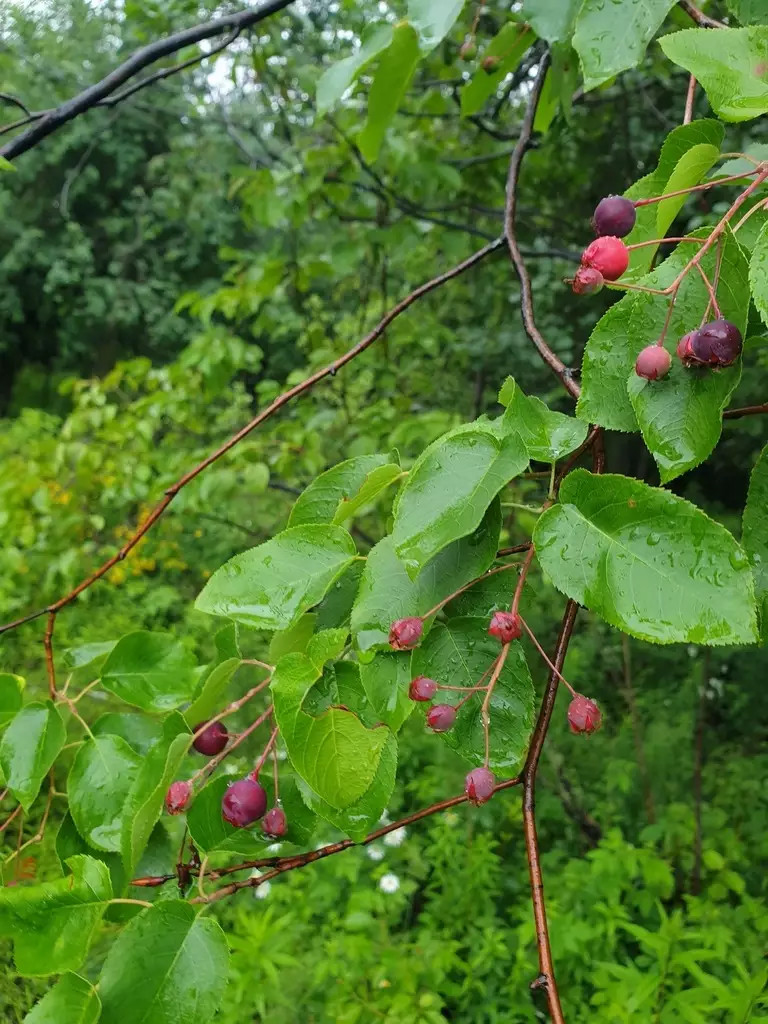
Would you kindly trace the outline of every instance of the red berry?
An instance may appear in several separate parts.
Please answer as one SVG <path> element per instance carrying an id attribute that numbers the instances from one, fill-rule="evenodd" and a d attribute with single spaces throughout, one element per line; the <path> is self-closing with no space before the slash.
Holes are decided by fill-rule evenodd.
<path id="1" fill-rule="evenodd" d="M 596 239 L 584 250 L 581 260 L 582 265 L 598 270 L 606 280 L 613 281 L 621 277 L 628 267 L 629 261 L 629 251 L 620 238 L 613 236 L 603 236 Z"/>
<path id="2" fill-rule="evenodd" d="M 500 56 L 488 55 L 482 59 L 481 64 L 482 69 L 488 74 L 493 73 L 500 61 Z"/>
<path id="3" fill-rule="evenodd" d="M 570 703 L 567 714 L 568 721 L 572 732 L 578 734 L 591 734 L 600 728 L 602 721 L 602 714 L 597 704 L 589 698 L 579 694 L 574 697 Z"/>
<path id="4" fill-rule="evenodd" d="M 423 676 L 418 676 L 411 681 L 409 688 L 409 698 L 414 701 L 421 702 L 431 701 L 438 689 L 438 683 L 430 678 Z"/>
<path id="5" fill-rule="evenodd" d="M 408 650 L 414 648 L 421 638 L 423 631 L 423 620 L 418 617 L 408 617 L 394 622 L 391 626 L 389 634 L 389 644 L 395 650 Z"/>
<path id="6" fill-rule="evenodd" d="M 597 236 L 613 236 L 621 238 L 629 234 L 632 230 L 636 221 L 636 210 L 632 201 L 621 196 L 611 195 L 601 200 L 596 207 L 593 217 L 593 225 Z"/>
<path id="7" fill-rule="evenodd" d="M 646 347 L 638 355 L 635 366 L 635 371 L 638 376 L 652 381 L 663 377 L 669 372 L 671 365 L 671 357 L 668 351 L 662 346 L 654 344 Z"/>
<path id="8" fill-rule="evenodd" d="M 503 611 L 498 611 L 493 614 L 488 630 L 489 635 L 497 637 L 504 645 L 518 638 L 522 635 L 522 627 L 519 614 Z"/>
<path id="9" fill-rule="evenodd" d="M 237 781 L 228 787 L 222 799 L 222 815 L 225 821 L 236 827 L 245 827 L 253 823 L 264 815 L 267 805 L 267 794 L 264 788 L 252 778 L 248 777 Z"/>
<path id="10" fill-rule="evenodd" d="M 495 788 L 495 777 L 487 768 L 479 767 L 469 772 L 466 777 L 464 791 L 470 802 L 476 805 L 480 805 L 490 800 Z"/>
<path id="11" fill-rule="evenodd" d="M 281 837 L 286 833 L 288 825 L 285 812 L 279 807 L 272 807 L 265 815 L 262 821 L 262 829 L 266 835 L 272 836 L 277 838 Z"/>
<path id="12" fill-rule="evenodd" d="M 740 355 L 742 348 L 742 335 L 736 325 L 726 319 L 719 319 L 706 324 L 699 332 L 699 346 L 703 352 L 709 350 L 709 363 L 713 365 L 726 366 L 731 365 Z"/>
<path id="13" fill-rule="evenodd" d="M 453 727 L 456 717 L 456 709 L 450 705 L 434 705 L 429 711 L 426 717 L 427 724 L 430 729 L 435 732 L 444 732 L 448 731 Z"/>
<path id="14" fill-rule="evenodd" d="M 213 756 L 221 752 L 226 746 L 228 739 L 228 732 L 226 726 L 220 722 L 214 722 L 196 737 L 192 745 L 196 751 L 207 756 Z M 193 731 L 196 733 L 206 724 L 201 722 Z"/>
<path id="15" fill-rule="evenodd" d="M 592 267 L 582 266 L 577 271 L 572 281 L 572 291 L 577 294 L 592 294 L 596 293 L 603 287 L 604 279 L 600 271 Z"/>
<path id="16" fill-rule="evenodd" d="M 685 365 L 689 366 L 696 361 L 693 351 L 693 345 L 698 335 L 698 331 L 693 331 L 684 335 L 680 340 L 677 347 L 677 355 Z"/>
<path id="17" fill-rule="evenodd" d="M 172 815 L 178 814 L 184 811 L 189 801 L 192 792 L 191 787 L 187 781 L 178 781 L 171 784 L 166 794 L 165 801 L 165 806 L 168 813 Z"/>

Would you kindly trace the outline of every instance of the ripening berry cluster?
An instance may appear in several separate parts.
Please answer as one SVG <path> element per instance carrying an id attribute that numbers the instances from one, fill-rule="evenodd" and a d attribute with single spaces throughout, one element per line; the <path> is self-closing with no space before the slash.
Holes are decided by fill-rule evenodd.
<path id="1" fill-rule="evenodd" d="M 281 807 L 277 806 L 267 810 L 268 799 L 266 789 L 258 782 L 258 772 L 252 772 L 246 777 L 236 781 L 227 788 L 222 800 L 222 818 L 233 826 L 240 828 L 247 827 L 262 819 L 262 830 L 268 837 L 279 838 L 286 834 L 288 824 L 286 815 Z M 196 736 L 192 745 L 197 752 L 208 757 L 214 757 L 224 751 L 229 739 L 228 730 L 222 722 L 216 721 L 208 725 L 201 723 L 194 729 Z M 189 804 L 193 790 L 190 782 L 182 780 L 172 783 L 166 794 L 165 805 L 169 814 L 175 815 L 183 812 Z"/>
<path id="2" fill-rule="evenodd" d="M 621 196 L 607 196 L 598 203 L 592 221 L 597 237 L 582 253 L 581 265 L 572 282 L 573 291 L 578 294 L 592 294 L 600 290 L 605 281 L 618 281 L 629 265 L 629 249 L 621 239 L 631 232 L 636 222 L 636 210 L 633 201 Z M 677 345 L 677 354 L 685 368 L 702 367 L 716 368 L 730 366 L 740 355 L 743 345 L 741 333 L 734 323 L 719 317 L 682 337 Z M 652 381 L 665 377 L 671 369 L 672 357 L 665 348 L 663 336 L 639 352 L 635 366 L 635 373 L 642 378 Z"/>
<path id="3" fill-rule="evenodd" d="M 597 703 L 582 695 L 574 693 L 567 715 L 570 728 L 573 733 L 591 734 L 601 727 L 602 715 Z M 424 622 L 421 617 L 409 617 L 393 622 L 389 634 L 389 643 L 394 650 L 403 651 L 411 650 L 419 644 L 423 634 Z M 465 794 L 468 800 L 477 805 L 487 802 L 494 793 L 496 785 L 495 778 L 487 766 L 472 769 L 465 778 Z M 523 632 L 522 620 L 517 612 L 497 611 L 492 615 L 488 628 L 488 633 L 505 645 L 520 638 Z M 426 725 L 432 732 L 440 733 L 448 732 L 454 727 L 459 710 L 466 697 L 455 706 L 445 703 L 433 704 L 426 713 Z M 419 703 L 430 703 L 442 688 L 440 682 L 423 675 L 419 675 L 411 680 L 408 693 L 410 699 Z M 477 686 L 478 691 L 487 693 L 487 687 Z M 473 694 L 473 688 L 468 688 L 467 696 Z"/>

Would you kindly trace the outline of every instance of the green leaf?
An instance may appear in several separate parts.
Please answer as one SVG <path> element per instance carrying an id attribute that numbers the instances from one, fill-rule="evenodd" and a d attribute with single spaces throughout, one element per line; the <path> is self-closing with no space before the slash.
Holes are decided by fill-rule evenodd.
<path id="1" fill-rule="evenodd" d="M 67 787 L 70 812 L 80 833 L 89 844 L 100 850 L 115 852 L 120 851 L 120 836 L 126 799 L 142 759 L 126 741 L 118 736 L 104 735 L 87 740 L 79 749 L 69 772 Z"/>
<path id="2" fill-rule="evenodd" d="M 428 51 L 434 48 L 449 33 L 460 14 L 464 5 L 464 0 L 408 0 L 408 19 L 419 34 L 423 51 Z"/>
<path id="3" fill-rule="evenodd" d="M 706 91 L 708 100 L 714 111 L 724 121 L 739 122 L 755 118 L 768 111 L 768 76 L 765 71 L 768 58 L 768 27 L 719 29 L 715 32 L 704 29 L 690 29 L 663 36 L 658 42 L 668 58 L 694 75 Z"/>
<path id="4" fill-rule="evenodd" d="M 411 661 L 411 676 L 424 675 L 444 685 L 470 687 L 477 686 L 502 651 L 498 641 L 488 635 L 488 620 L 484 618 L 452 618 L 446 623 L 437 623 L 421 646 L 413 651 Z M 520 643 L 513 643 L 492 694 L 489 708 L 490 722 L 490 767 L 496 773 L 506 777 L 513 776 L 525 756 L 533 723 L 534 692 L 529 670 Z M 459 712 L 453 729 L 440 735 L 448 745 L 475 766 L 483 766 L 485 757 L 485 737 L 481 716 L 484 694 L 480 692 L 471 697 Z M 445 691 L 440 693 L 440 702 L 456 704 L 467 694 Z"/>
<path id="5" fill-rule="evenodd" d="M 112 896 L 109 873 L 105 864 L 91 857 L 76 856 L 67 861 L 72 874 L 52 882 L 12 887 L 0 887 L 0 936 L 14 938 L 16 971 L 25 976 L 41 976 L 78 969 L 83 963 L 92 937 Z"/>
<path id="6" fill-rule="evenodd" d="M 213 715 L 220 707 L 230 682 L 241 663 L 241 658 L 230 658 L 213 667 L 206 677 L 199 693 L 189 708 L 184 711 L 184 718 L 193 728 Z"/>
<path id="7" fill-rule="evenodd" d="M 314 634 L 307 646 L 306 656 L 320 673 L 327 662 L 340 656 L 346 644 L 348 632 L 345 628 L 327 630 Z"/>
<path id="8" fill-rule="evenodd" d="M 706 174 L 720 156 L 720 147 L 706 143 L 702 143 L 691 147 L 679 161 L 660 194 L 664 195 L 692 187 L 702 182 Z M 657 237 L 663 238 L 688 197 L 683 196 L 673 196 L 656 204 L 656 227 Z"/>
<path id="9" fill-rule="evenodd" d="M 621 72 L 637 65 L 642 60 L 648 44 L 677 0 L 611 0 L 610 4 L 602 0 L 584 0 L 576 19 L 573 44 L 580 57 L 586 91 L 590 90 L 614 77 Z"/>
<path id="10" fill-rule="evenodd" d="M 0 672 L 0 727 L 8 724 L 22 707 L 22 698 L 25 682 L 23 677 L 9 673 Z"/>
<path id="11" fill-rule="evenodd" d="M 736 157 L 723 162 L 716 171 L 709 175 L 709 180 L 716 180 L 722 177 L 728 177 L 738 174 L 745 174 L 743 185 L 748 185 L 755 170 L 755 161 L 763 161 L 768 160 L 768 144 L 753 143 L 745 146 L 743 151 L 746 156 L 750 156 L 754 159 L 749 160 L 744 157 Z M 735 185 L 741 184 L 736 181 Z"/>
<path id="12" fill-rule="evenodd" d="M 74 973 L 67 973 L 62 976 L 56 984 L 25 1017 L 23 1024 L 97 1024 L 101 1013 L 101 1003 L 95 988 L 85 979 Z"/>
<path id="13" fill-rule="evenodd" d="M 191 734 L 182 716 L 175 712 L 163 722 L 163 737 L 154 745 L 145 757 L 127 795 L 120 839 L 120 848 L 127 874 L 131 876 L 148 842 L 153 829 L 161 814 L 167 789 L 176 776 L 190 746 Z"/>
<path id="14" fill-rule="evenodd" d="M 100 861 L 107 867 L 109 873 L 113 895 L 119 896 L 125 891 L 127 881 L 122 863 L 118 855 L 94 850 L 79 833 L 70 812 L 66 811 L 55 837 L 55 852 L 64 874 L 72 874 L 71 869 L 67 863 L 73 858 L 82 856 Z M 108 909 L 107 913 L 116 910 L 114 906 Z"/>
<path id="15" fill-rule="evenodd" d="M 0 157 L 0 171 L 11 172 L 15 172 L 16 170 L 15 166 L 9 161 L 4 157 Z"/>
<path id="16" fill-rule="evenodd" d="M 121 638 L 109 656 L 102 670 L 101 679 L 103 687 L 122 699 L 149 712 L 165 712 L 178 707 L 191 697 L 196 683 L 196 663 L 192 654 L 172 635 L 158 632 L 136 631 Z"/>
<path id="17" fill-rule="evenodd" d="M 349 534 L 339 527 L 330 525 L 306 525 L 287 529 L 266 543 L 235 556 L 216 571 L 198 597 L 195 606 L 198 610 L 215 615 L 228 616 L 236 621 L 261 629 L 274 630 L 287 628 L 297 621 L 304 612 L 319 602 L 332 585 L 356 558 L 356 548 Z"/>
<path id="18" fill-rule="evenodd" d="M 399 22 L 394 27 L 391 43 L 382 54 L 368 96 L 368 111 L 366 123 L 357 140 L 360 151 L 367 161 L 372 162 L 376 160 L 387 129 L 409 84 L 419 58 L 419 39 L 414 27 L 407 22 Z"/>
<path id="19" fill-rule="evenodd" d="M 94 663 L 101 660 L 113 650 L 118 641 L 107 641 L 90 643 L 71 648 L 65 650 L 63 656 L 65 667 L 72 671 Z"/>
<path id="20" fill-rule="evenodd" d="M 768 637 L 768 447 L 765 447 L 759 456 L 751 475 L 746 505 L 743 517 L 743 545 L 751 561 L 754 576 L 757 602 L 760 613 L 761 631 L 764 640 Z"/>
<path id="21" fill-rule="evenodd" d="M 302 779 L 298 779 L 298 786 L 302 799 L 310 810 L 343 832 L 356 842 L 360 842 L 376 827 L 390 799 L 394 786 L 397 765 L 398 749 L 397 741 L 394 735 L 390 733 L 382 750 L 377 769 L 371 784 L 364 794 L 349 807 L 342 809 L 335 808 L 316 794 Z"/>
<path id="22" fill-rule="evenodd" d="M 220 926 L 213 919 L 197 917 L 193 906 L 181 901 L 170 901 L 157 904 L 137 916 L 118 937 L 108 954 L 99 979 L 99 991 L 103 1006 L 101 1024 L 210 1024 L 216 1015 L 226 983 L 229 964 L 227 942 Z"/>
<path id="23" fill-rule="evenodd" d="M 223 820 L 221 807 L 223 795 L 234 779 L 226 776 L 220 776 L 211 781 L 196 795 L 193 803 L 187 812 L 187 823 L 192 840 L 197 848 L 204 854 L 208 855 L 214 851 L 231 853 L 250 858 L 258 857 L 271 841 L 263 832 L 258 821 L 253 828 L 235 828 Z"/>
<path id="24" fill-rule="evenodd" d="M 532 460 L 552 463 L 571 453 L 585 440 L 587 433 L 587 424 L 567 415 L 550 410 L 539 398 L 526 396 L 512 377 L 508 377 L 499 394 L 499 401 L 507 410 L 503 417 L 504 428 L 516 432 L 522 439 Z"/>
<path id="25" fill-rule="evenodd" d="M 704 147 L 721 148 L 724 135 L 723 125 L 713 119 L 700 119 L 673 129 L 662 144 L 656 169 L 633 184 L 625 193 L 626 197 L 634 200 L 654 197 L 699 183 L 704 172 L 700 172 L 701 163 L 695 158 L 689 163 L 687 157 L 689 151 L 696 150 L 700 161 L 712 152 Z M 636 208 L 637 219 L 635 226 L 625 240 L 628 246 L 663 237 L 689 196 L 670 197 L 659 204 L 651 204 Z M 629 267 L 621 279 L 629 283 L 635 282 L 651 268 L 657 250 L 657 246 L 648 245 L 631 251 Z M 672 188 L 669 184 L 671 180 L 685 183 Z M 663 206 L 663 215 L 660 220 L 656 205 Z"/>
<path id="26" fill-rule="evenodd" d="M 408 695 L 409 685 L 412 677 L 410 670 L 410 655 L 406 652 L 383 652 L 376 655 L 372 661 L 361 664 L 359 669 L 361 684 L 378 719 L 386 724 L 393 732 L 397 733 L 411 713 L 415 705 Z"/>
<path id="27" fill-rule="evenodd" d="M 335 466 L 323 473 L 304 490 L 295 503 L 288 522 L 289 527 L 329 523 L 339 525 L 352 516 L 363 506 L 371 502 L 403 472 L 384 455 L 367 455 L 350 459 Z"/>
<path id="28" fill-rule="evenodd" d="M 726 0 L 728 9 L 737 19 L 742 25 L 757 24 L 765 24 L 768 20 L 768 11 L 763 0 Z"/>
<path id="29" fill-rule="evenodd" d="M 768 324 L 768 224 L 766 224 L 761 231 L 753 250 L 749 266 L 749 283 L 755 305 L 764 323 Z"/>
<path id="30" fill-rule="evenodd" d="M 525 0 L 521 14 L 522 18 L 535 30 L 536 35 L 550 43 L 567 41 L 572 35 L 575 19 L 582 0 Z"/>
<path id="31" fill-rule="evenodd" d="M 288 654 L 278 663 L 271 686 L 277 723 L 292 763 L 298 773 L 319 796 L 336 808 L 345 808 L 356 802 L 370 786 L 375 775 L 383 747 L 391 733 L 385 726 L 367 729 L 351 711 L 332 707 L 317 717 L 307 714 L 302 706 L 310 691 L 320 678 L 322 672 L 305 654 Z"/>
<path id="32" fill-rule="evenodd" d="M 670 375 L 659 381 L 644 380 L 634 372 L 633 361 L 640 349 L 661 335 L 669 307 L 664 297 L 642 293 L 638 295 L 631 311 L 629 333 L 631 347 L 625 351 L 614 350 L 614 360 L 624 365 L 628 372 L 627 392 L 645 441 L 658 466 L 662 482 L 667 483 L 705 460 L 717 444 L 722 430 L 722 413 L 741 377 L 741 362 L 718 370 L 687 368 L 673 355 Z M 730 232 L 724 238 L 717 295 L 722 314 L 745 332 L 749 301 L 748 265 L 742 249 Z M 693 271 L 682 282 L 669 324 L 668 347 L 673 352 L 680 337 L 699 326 L 708 301 L 708 292 L 699 274 Z M 669 286 L 695 252 L 695 246 L 683 244 L 677 247 L 671 256 L 643 281 L 651 287 L 659 289 Z M 711 282 L 716 276 L 717 252 L 715 247 L 701 262 Z M 708 237 L 708 228 L 692 233 L 692 237 Z"/>
<path id="33" fill-rule="evenodd" d="M 270 664 L 274 664 L 285 654 L 297 652 L 302 653 L 306 650 L 307 645 L 315 630 L 317 618 L 317 613 L 306 613 L 289 629 L 280 631 L 274 634 L 271 639 L 267 657 Z"/>
<path id="34" fill-rule="evenodd" d="M 560 503 L 541 515 L 533 535 L 540 564 L 557 588 L 625 632 L 644 640 L 660 643 L 685 642 L 715 645 L 756 642 L 754 586 L 746 555 L 730 533 L 695 506 L 671 493 L 619 475 L 595 476 L 582 469 L 567 475 L 560 489 Z"/>
<path id="35" fill-rule="evenodd" d="M 501 29 L 484 50 L 483 57 L 499 57 L 499 61 L 490 72 L 479 66 L 469 83 L 460 90 L 461 115 L 467 117 L 479 112 L 489 97 L 493 95 L 506 76 L 515 69 L 535 39 L 535 34 L 527 26 L 516 21 L 509 21 Z"/>
<path id="36" fill-rule="evenodd" d="M 414 579 L 431 559 L 453 541 L 471 534 L 480 524 L 493 499 L 507 483 L 528 467 L 528 454 L 522 439 L 510 430 L 500 437 L 492 424 L 478 422 L 457 428 L 440 437 L 422 453 L 413 466 L 397 500 L 392 538 L 397 556 L 402 560 L 410 576 Z"/>
<path id="37" fill-rule="evenodd" d="M 353 563 L 332 586 L 315 610 L 316 619 L 315 628 L 319 630 L 338 627 L 349 624 L 352 608 L 355 601 L 366 562 L 362 559 Z"/>
<path id="38" fill-rule="evenodd" d="M 416 579 L 412 580 L 394 551 L 392 537 L 386 537 L 369 552 L 351 619 L 351 628 L 355 645 L 361 655 L 378 648 L 387 648 L 390 625 L 399 618 L 424 614 L 455 590 L 483 573 L 493 562 L 497 550 L 501 523 L 500 501 L 496 498 L 491 504 L 481 524 L 472 534 L 447 546 L 428 563 Z"/>
<path id="39" fill-rule="evenodd" d="M 389 46 L 393 36 L 392 26 L 388 24 L 374 23 L 365 34 L 361 46 L 354 54 L 335 63 L 322 74 L 317 86 L 317 108 L 319 113 L 324 113 L 336 104 L 357 77 L 377 54 Z"/>
<path id="40" fill-rule="evenodd" d="M 627 376 L 642 345 L 638 345 L 630 333 L 631 314 L 637 297 L 636 293 L 629 293 L 612 306 L 599 320 L 591 334 L 584 352 L 581 377 L 582 387 L 576 410 L 581 419 L 613 430 L 638 431 L 637 420 L 626 390 Z"/>
<path id="41" fill-rule="evenodd" d="M 26 705 L 15 717 L 4 734 L 0 746 L 0 764 L 9 790 L 27 812 L 38 794 L 43 780 L 55 761 L 66 740 L 66 729 L 58 711 L 50 701 L 43 703 L 34 702 Z"/>
<path id="42" fill-rule="evenodd" d="M 120 737 L 128 743 L 138 754 L 143 756 L 159 739 L 162 734 L 162 727 L 161 723 L 144 715 L 133 712 L 110 712 L 99 717 L 90 728 L 95 736 L 113 735 Z"/>

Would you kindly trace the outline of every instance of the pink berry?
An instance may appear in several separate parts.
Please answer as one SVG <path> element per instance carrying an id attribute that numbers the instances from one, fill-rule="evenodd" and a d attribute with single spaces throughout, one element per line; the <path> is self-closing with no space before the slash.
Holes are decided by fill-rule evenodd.
<path id="1" fill-rule="evenodd" d="M 638 376 L 652 381 L 663 377 L 669 372 L 671 365 L 671 356 L 663 346 L 655 345 L 646 346 L 638 355 L 635 366 L 635 371 Z"/>
<path id="2" fill-rule="evenodd" d="M 409 688 L 409 698 L 414 701 L 421 702 L 431 701 L 438 689 L 438 683 L 430 678 L 423 676 L 418 676 L 411 681 Z"/>
<path id="3" fill-rule="evenodd" d="M 742 335 L 736 325 L 726 319 L 719 319 L 706 324 L 699 332 L 699 345 L 703 351 L 709 351 L 709 361 L 711 365 L 726 366 L 731 365 L 738 357 L 742 350 Z"/>
<path id="4" fill-rule="evenodd" d="M 495 777 L 487 768 L 479 767 L 469 772 L 466 777 L 464 791 L 470 802 L 476 805 L 480 805 L 491 799 L 495 789 Z"/>
<path id="5" fill-rule="evenodd" d="M 429 711 L 426 717 L 427 726 L 433 731 L 439 733 L 448 731 L 453 727 L 456 717 L 456 709 L 450 705 L 441 704 L 443 705 L 434 705 Z"/>
<path id="6" fill-rule="evenodd" d="M 518 638 L 522 635 L 522 627 L 519 614 L 503 611 L 498 611 L 493 614 L 488 630 L 489 635 L 493 636 L 499 639 L 502 644 L 506 644 Z"/>
<path id="7" fill-rule="evenodd" d="M 677 346 L 677 355 L 686 366 L 690 366 L 697 361 L 693 353 L 693 345 L 696 340 L 698 335 L 698 331 L 693 331 L 684 335 L 680 340 Z"/>
<path id="8" fill-rule="evenodd" d="M 281 837 L 286 833 L 288 825 L 285 812 L 279 807 L 274 807 L 267 811 L 262 821 L 262 829 L 266 835 L 272 836 L 277 838 Z"/>
<path id="9" fill-rule="evenodd" d="M 214 722 L 206 728 L 197 736 L 192 745 L 196 751 L 207 756 L 214 756 L 221 752 L 226 746 L 229 738 L 226 726 L 220 722 Z M 197 733 L 206 723 L 200 723 L 193 731 Z"/>
<path id="10" fill-rule="evenodd" d="M 577 271 L 572 282 L 572 291 L 577 294 L 595 294 L 603 287 L 604 279 L 600 271 L 592 267 L 582 266 Z"/>
<path id="11" fill-rule="evenodd" d="M 597 704 L 592 700 L 578 693 L 571 701 L 568 709 L 567 716 L 571 731 L 576 734 L 591 734 L 600 728 L 602 721 L 602 714 Z"/>
<path id="12" fill-rule="evenodd" d="M 624 243 L 620 238 L 613 236 L 603 236 L 596 239 L 584 250 L 581 260 L 582 265 L 598 270 L 606 280 L 614 281 L 621 277 L 628 267 L 629 261 L 629 251 Z"/>
<path id="13" fill-rule="evenodd" d="M 620 196 L 612 195 L 602 199 L 598 204 L 593 215 L 593 225 L 597 236 L 613 236 L 621 238 L 629 234 L 635 225 L 636 219 L 636 210 L 632 201 Z"/>
<path id="14" fill-rule="evenodd" d="M 266 811 L 267 803 L 267 794 L 264 788 L 252 778 L 248 777 L 237 781 L 228 787 L 222 799 L 222 815 L 225 821 L 236 827 L 246 827 L 262 817 Z"/>
<path id="15" fill-rule="evenodd" d="M 417 645 L 421 638 L 423 631 L 423 620 L 419 617 L 409 617 L 395 621 L 391 626 L 389 636 L 389 643 L 392 648 L 399 651 L 412 649 Z"/>
<path id="16" fill-rule="evenodd" d="M 170 785 L 165 798 L 165 806 L 168 813 L 172 815 L 178 814 L 184 811 L 189 801 L 192 792 L 191 787 L 187 781 L 176 781 Z"/>

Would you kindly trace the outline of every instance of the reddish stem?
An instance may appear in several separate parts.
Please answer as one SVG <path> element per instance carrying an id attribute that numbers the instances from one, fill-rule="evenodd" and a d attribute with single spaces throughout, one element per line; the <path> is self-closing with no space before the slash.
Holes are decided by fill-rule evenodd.
<path id="1" fill-rule="evenodd" d="M 760 167 L 753 170 L 735 174 L 683 189 L 677 190 L 658 196 L 635 200 L 633 202 L 635 207 L 641 207 L 657 203 L 673 197 L 691 194 L 702 191 L 707 191 L 717 186 L 740 180 L 756 174 L 760 171 Z"/>

